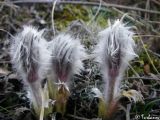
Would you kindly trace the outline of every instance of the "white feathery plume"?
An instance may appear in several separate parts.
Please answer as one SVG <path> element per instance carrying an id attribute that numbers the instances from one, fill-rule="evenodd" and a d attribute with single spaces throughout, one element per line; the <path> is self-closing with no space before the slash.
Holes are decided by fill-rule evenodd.
<path id="1" fill-rule="evenodd" d="M 58 80 L 55 82 L 59 82 L 58 81 L 62 83 L 69 83 L 71 78 L 74 74 L 80 74 L 80 71 L 84 69 L 83 66 L 83 62 L 82 62 L 86 57 L 85 49 L 84 48 L 82 44 L 81 46 L 80 40 L 74 38 L 69 34 L 61 33 L 51 41 L 50 47 L 52 52 L 52 56 L 51 60 L 54 80 Z"/>
<path id="2" fill-rule="evenodd" d="M 133 39 L 132 38 L 134 33 L 132 31 L 131 32 L 129 27 L 126 27 L 126 25 L 122 23 L 122 20 L 116 20 L 114 24 L 112 25 L 108 25 L 110 26 L 99 33 L 99 40 L 100 40 L 96 47 L 94 51 L 94 53 L 96 57 L 96 61 L 100 64 L 101 68 L 101 71 L 103 75 L 105 84 L 104 89 L 104 93 L 105 97 L 106 105 L 109 105 L 111 101 L 115 99 L 120 93 L 120 83 L 122 79 L 123 74 L 126 69 L 128 65 L 128 62 L 138 55 L 134 52 L 135 43 Z"/>
<path id="3" fill-rule="evenodd" d="M 41 80 L 45 78 L 43 77 L 46 77 L 46 74 L 49 67 L 49 61 L 50 55 L 48 50 L 47 49 L 47 41 L 44 39 L 43 34 L 44 30 L 38 31 L 38 29 L 32 26 L 23 26 L 23 30 L 15 35 L 14 39 L 12 40 L 11 47 L 11 51 L 10 53 L 12 62 L 14 67 L 18 73 L 29 87 L 31 95 L 30 98 L 34 105 L 35 109 L 37 109 L 42 106 L 42 95 Z"/>

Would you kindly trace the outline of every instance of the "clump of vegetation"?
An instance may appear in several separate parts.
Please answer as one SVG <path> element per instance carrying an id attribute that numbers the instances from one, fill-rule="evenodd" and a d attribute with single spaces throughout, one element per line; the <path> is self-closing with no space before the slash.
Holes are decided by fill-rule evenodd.
<path id="1" fill-rule="evenodd" d="M 1 88 L 0 107 L 0 119 L 7 120 L 7 119 L 20 120 L 30 119 L 34 120 L 44 113 L 45 119 L 77 119 L 75 120 L 84 119 L 100 118 L 127 119 L 135 119 L 135 115 L 152 116 L 159 116 L 160 103 L 159 102 L 159 90 L 160 86 L 159 79 L 159 73 L 160 67 L 158 39 L 159 37 L 159 22 L 159 5 L 157 1 L 127 1 L 124 2 L 120 0 L 116 1 L 114 5 L 101 1 L 101 5 L 99 2 L 86 1 L 86 4 L 80 4 L 85 1 L 66 1 L 57 3 L 54 12 L 54 18 L 56 35 L 52 29 L 52 20 L 51 15 L 53 4 L 44 2 L 42 3 L 28 3 L 27 1 L 18 3 L 14 2 L 0 2 L 1 7 L 0 30 L 0 44 L 1 48 L 0 55 L 0 84 Z M 62 87 L 64 89 L 58 89 L 58 86 L 63 84 L 54 84 L 55 88 L 48 87 L 51 84 L 48 80 L 54 81 L 48 76 L 40 73 L 44 73 L 39 71 L 42 68 L 34 69 L 36 72 L 38 69 L 38 76 L 41 76 L 38 81 L 39 87 L 33 86 L 34 83 L 29 83 L 27 79 L 25 81 L 22 74 L 16 75 L 12 68 L 9 54 L 10 42 L 11 44 L 10 38 L 14 39 L 12 34 L 19 33 L 23 25 L 30 25 L 39 26 L 39 30 L 45 28 L 43 32 L 42 38 L 47 40 L 45 43 L 55 38 L 62 31 L 72 35 L 71 38 L 80 39 L 86 50 L 89 55 L 87 60 L 84 60 L 84 69 L 77 75 L 72 76 L 71 83 L 68 90 L 66 86 Z M 104 86 L 105 82 L 101 70 L 96 62 L 93 61 L 94 56 L 91 54 L 98 42 L 99 38 L 98 33 L 104 29 L 110 26 L 107 21 L 111 20 L 111 24 L 116 19 L 121 17 L 126 12 L 128 13 L 124 19 L 128 26 L 136 26 L 133 36 L 132 36 L 137 45 L 135 51 L 139 56 L 128 63 L 129 67 L 123 70 L 124 75 L 119 82 L 119 89 L 124 91 L 118 92 L 122 98 L 118 98 L 119 107 L 112 107 L 116 108 L 112 115 L 108 113 L 113 110 L 107 109 L 106 101 L 102 91 L 105 91 Z M 34 101 L 29 100 L 27 94 L 27 86 L 30 86 L 31 90 L 35 88 L 40 88 L 41 90 L 33 94 L 31 99 L 39 97 L 38 100 Z M 59 104 L 53 100 L 64 98 L 66 99 L 65 105 Z M 142 98 L 139 93 L 143 94 L 144 100 L 143 98 L 144 103 L 136 102 L 138 103 L 132 102 Z M 25 43 L 20 51 L 25 51 L 25 49 L 29 44 Z M 43 45 L 40 50 L 45 50 L 47 45 Z M 40 107 L 38 109 L 38 113 L 35 106 L 39 106 L 36 102 L 40 103 Z M 36 62 L 40 66 L 47 65 L 40 62 Z M 45 99 L 46 102 L 42 103 L 41 100 Z M 30 59 L 34 63 L 36 59 Z M 29 58 L 33 58 L 39 54 L 37 54 L 33 57 L 27 57 Z M 111 102 L 116 97 L 110 97 L 112 98 Z M 54 56 L 49 55 L 51 59 Z M 18 71 L 21 72 L 26 73 L 28 72 Z M 43 31 L 36 31 L 42 33 L 42 32 Z M 44 72 L 49 70 L 45 69 Z M 123 6 L 119 6 L 120 3 Z M 32 54 L 32 50 L 29 50 Z M 34 44 L 35 46 L 40 45 Z"/>

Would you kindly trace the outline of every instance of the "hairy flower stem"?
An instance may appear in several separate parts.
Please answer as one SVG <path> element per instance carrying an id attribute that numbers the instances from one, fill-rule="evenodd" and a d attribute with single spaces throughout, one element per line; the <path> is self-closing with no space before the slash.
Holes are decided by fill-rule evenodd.
<path id="1" fill-rule="evenodd" d="M 30 83 L 30 88 L 33 100 L 32 102 L 34 110 L 36 114 L 37 118 L 40 118 L 41 113 L 43 110 L 43 91 L 39 82 L 33 82 L 35 83 Z"/>
<path id="2" fill-rule="evenodd" d="M 104 95 L 108 97 L 106 98 L 105 99 L 105 100 L 101 98 L 99 98 L 99 102 L 98 109 L 99 107 L 98 113 L 99 117 L 101 117 L 106 120 L 110 120 L 110 118 L 112 118 L 114 114 L 117 110 L 118 104 L 118 99 L 117 101 L 114 97 L 115 87 L 114 89 L 115 85 L 115 78 L 111 78 L 113 79 L 108 80 L 108 83 L 104 85 L 108 85 L 110 87 L 104 87 L 109 89 L 105 89 L 105 91 L 110 91 L 108 92 L 104 92 L 104 94 L 108 93 L 108 95 Z"/>
<path id="3" fill-rule="evenodd" d="M 50 99 L 55 100 L 56 98 L 56 94 L 58 89 L 57 85 L 52 81 L 54 80 L 48 80 L 47 82 L 48 86 L 49 96 Z"/>
<path id="4" fill-rule="evenodd" d="M 115 80 L 109 80 L 109 83 L 108 92 L 109 90 L 108 94 L 109 92 L 108 97 L 108 101 L 107 104 L 108 102 L 107 106 L 109 106 L 112 101 L 114 96 L 114 92 Z"/>

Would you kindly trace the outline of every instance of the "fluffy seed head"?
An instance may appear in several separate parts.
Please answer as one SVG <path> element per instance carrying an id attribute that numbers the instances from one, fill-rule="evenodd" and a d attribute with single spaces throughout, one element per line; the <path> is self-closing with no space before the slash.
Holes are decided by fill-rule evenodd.
<path id="1" fill-rule="evenodd" d="M 74 74 L 80 74 L 80 72 L 83 68 L 83 64 L 82 62 L 86 57 L 86 55 L 84 47 L 81 45 L 80 40 L 76 39 L 75 39 L 69 34 L 61 33 L 51 41 L 50 48 L 52 52 L 52 56 L 51 60 L 53 73 L 56 80 L 60 80 L 61 82 L 65 82 Z"/>
<path id="2" fill-rule="evenodd" d="M 99 33 L 99 38 L 100 40 L 95 49 L 94 53 L 96 57 L 96 61 L 100 63 L 101 69 L 104 76 L 105 86 L 105 95 L 106 99 L 110 99 L 111 100 L 110 96 L 117 96 L 118 91 L 120 86 L 119 87 L 122 77 L 122 76 L 127 66 L 129 61 L 131 60 L 136 56 L 137 56 L 134 51 L 135 43 L 133 39 L 132 38 L 134 33 L 130 30 L 130 28 L 125 26 L 120 20 L 116 20 L 114 24 L 109 26 L 109 27 Z"/>
<path id="3" fill-rule="evenodd" d="M 99 33 L 99 38 L 100 40 L 94 52 L 97 55 L 96 60 L 98 62 L 102 65 L 107 65 L 105 66 L 108 70 L 111 69 L 117 69 L 121 67 L 125 64 L 129 62 L 131 60 L 136 56 L 137 56 L 134 51 L 135 43 L 133 39 L 132 38 L 134 33 L 128 29 L 130 28 L 128 27 L 126 27 L 121 21 L 117 20 L 113 25 L 111 25 L 107 28 Z M 112 72 L 111 70 L 110 72 Z"/>
<path id="4" fill-rule="evenodd" d="M 43 78 L 48 68 L 49 63 L 49 53 L 47 49 L 47 43 L 43 37 L 43 31 L 38 31 L 38 29 L 32 26 L 24 26 L 22 31 L 15 35 L 14 39 L 12 39 L 11 47 L 11 51 L 10 53 L 12 62 L 14 66 L 14 67 L 22 78 L 23 79 L 28 82 L 30 83 Z"/>

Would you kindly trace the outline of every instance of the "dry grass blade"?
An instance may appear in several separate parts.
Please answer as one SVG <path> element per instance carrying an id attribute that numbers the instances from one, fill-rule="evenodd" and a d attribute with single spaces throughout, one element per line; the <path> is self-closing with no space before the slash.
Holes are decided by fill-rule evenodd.
<path id="1" fill-rule="evenodd" d="M 122 9 L 132 10 L 137 11 L 148 13 L 156 14 L 160 14 L 160 12 L 159 11 L 149 10 L 144 9 L 140 8 L 133 7 L 121 5 L 115 4 L 111 4 L 103 2 L 102 7 L 114 7 Z M 100 5 L 96 2 L 91 2 L 77 1 L 60 1 L 59 4 L 76 4 L 85 5 L 94 6 L 98 6 Z M 43 3 L 52 2 L 52 0 L 44 1 L 46 0 L 34 0 L 36 1 L 28 0 L 25 1 L 19 0 L 11 2 L 13 3 L 17 3 L 15 4 L 20 3 Z"/>

